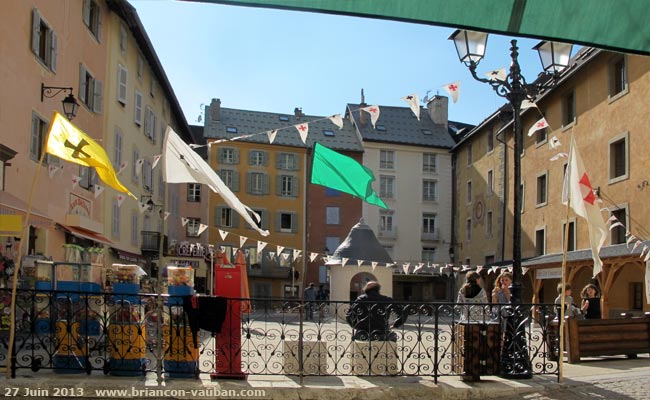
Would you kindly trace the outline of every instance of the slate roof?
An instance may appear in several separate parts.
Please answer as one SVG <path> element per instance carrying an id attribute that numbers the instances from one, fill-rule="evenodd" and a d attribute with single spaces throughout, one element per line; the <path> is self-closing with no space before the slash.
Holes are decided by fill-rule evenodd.
<path id="1" fill-rule="evenodd" d="M 645 241 L 633 251 L 632 250 L 633 245 L 620 244 L 601 247 L 600 258 L 604 260 L 604 259 L 612 257 L 630 256 L 631 255 L 640 256 L 642 250 L 644 246 L 650 247 L 650 241 Z M 548 254 L 522 260 L 522 266 L 532 266 L 537 265 L 561 263 L 563 255 L 562 253 L 555 253 L 553 254 Z M 585 249 L 581 250 L 573 251 L 567 253 L 567 261 L 569 262 L 573 261 L 590 260 L 592 259 L 592 254 L 591 249 Z"/>
<path id="2" fill-rule="evenodd" d="M 376 125 L 385 127 L 385 131 L 374 129 L 370 121 L 370 117 L 368 113 L 366 123 L 363 127 L 359 122 L 361 104 L 347 104 L 346 115 L 351 115 L 363 139 L 368 141 L 385 142 L 408 145 L 425 146 L 443 148 L 452 148 L 455 142 L 451 135 L 463 128 L 471 127 L 471 125 L 449 121 L 449 130 L 440 124 L 434 124 L 425 108 L 421 108 L 419 122 L 409 107 L 380 106 L 380 115 Z M 425 135 L 424 130 L 431 133 Z"/>
<path id="3" fill-rule="evenodd" d="M 244 135 L 254 134 L 254 136 L 239 140 L 243 141 L 269 144 L 269 139 L 266 132 L 275 129 L 279 129 L 273 144 L 312 148 L 316 142 L 338 151 L 352 151 L 363 152 L 362 143 L 350 121 L 344 118 L 344 124 L 342 130 L 332 123 L 327 117 L 304 115 L 298 119 L 292 114 L 284 114 L 234 109 L 220 107 L 220 121 L 211 121 L 209 105 L 206 109 L 206 123 L 204 134 L 206 138 L 213 139 L 231 138 Z M 303 143 L 297 129 L 293 126 L 302 123 L 308 123 L 308 135 L 306 144 Z M 227 128 L 236 128 L 238 132 L 228 132 Z M 325 130 L 329 131 L 334 135 L 330 136 L 324 135 Z M 280 116 L 289 118 L 284 121 L 280 120 Z"/>

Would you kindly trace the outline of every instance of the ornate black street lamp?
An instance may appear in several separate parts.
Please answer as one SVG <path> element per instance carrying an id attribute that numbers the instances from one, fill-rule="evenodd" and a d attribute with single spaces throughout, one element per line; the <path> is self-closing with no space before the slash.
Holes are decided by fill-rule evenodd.
<path id="1" fill-rule="evenodd" d="M 527 346 L 524 313 L 516 306 L 522 303 L 521 234 L 521 204 L 522 200 L 521 183 L 521 156 L 523 148 L 523 132 L 520 116 L 522 101 L 527 100 L 533 101 L 540 92 L 555 86 L 561 71 L 568 66 L 572 48 L 571 44 L 548 42 L 541 42 L 535 48 L 538 52 L 545 72 L 551 79 L 540 77 L 529 85 L 521 73 L 518 61 L 518 49 L 516 40 L 512 40 L 510 49 L 511 63 L 507 76 L 503 78 L 496 74 L 489 78 L 480 78 L 475 71 L 485 53 L 488 33 L 458 30 L 448 38 L 454 41 L 460 61 L 467 66 L 475 80 L 489 84 L 500 97 L 507 99 L 513 110 L 514 165 L 513 232 L 513 278 L 511 288 L 511 296 L 512 312 L 509 318 L 504 338 L 504 343 L 501 358 L 501 375 L 512 378 L 532 378 L 531 364 Z"/>
<path id="2" fill-rule="evenodd" d="M 44 98 L 52 98 L 59 94 L 59 93 L 67 91 L 69 94 L 62 100 L 62 104 L 65 116 L 70 120 L 74 119 L 77 113 L 78 107 L 79 109 L 79 104 L 73 94 L 73 87 L 63 87 L 45 86 L 42 82 L 41 87 L 41 102 L 43 102 Z"/>

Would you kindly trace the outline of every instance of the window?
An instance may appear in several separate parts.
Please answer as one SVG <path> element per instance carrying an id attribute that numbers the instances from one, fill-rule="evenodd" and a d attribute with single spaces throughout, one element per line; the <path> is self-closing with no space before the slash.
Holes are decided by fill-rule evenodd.
<path id="1" fill-rule="evenodd" d="M 134 111 L 134 122 L 139 126 L 143 125 L 142 124 L 142 93 L 136 90 L 135 92 Z"/>
<path id="2" fill-rule="evenodd" d="M 138 165 L 139 155 L 139 151 L 136 149 L 134 149 L 132 155 L 132 179 L 134 182 L 138 182 L 139 178 L 139 170 Z"/>
<path id="3" fill-rule="evenodd" d="M 568 236 L 567 251 L 572 251 L 576 250 L 576 248 L 575 221 L 574 221 L 569 222 L 568 230 L 569 228 Z M 562 236 L 563 240 L 562 245 L 562 250 L 564 249 L 564 245 L 566 236 L 566 223 L 567 222 L 563 223 L 562 232 Z"/>
<path id="4" fill-rule="evenodd" d="M 90 191 L 94 191 L 94 185 L 98 182 L 98 178 L 95 170 L 96 169 L 84 166 L 79 166 L 79 175 L 80 179 L 79 182 L 79 186 L 85 189 Z"/>
<path id="5" fill-rule="evenodd" d="M 385 169 L 394 169 L 394 161 L 395 155 L 394 151 L 382 150 L 380 150 L 380 168 Z"/>
<path id="6" fill-rule="evenodd" d="M 231 189 L 234 193 L 239 191 L 239 173 L 236 171 L 224 169 L 220 169 L 218 173 L 220 177 L 227 187 Z"/>
<path id="7" fill-rule="evenodd" d="M 422 219 L 422 233 L 426 235 L 434 235 L 434 239 L 437 239 L 437 225 L 436 220 L 438 216 L 434 213 L 424 213 Z"/>
<path id="8" fill-rule="evenodd" d="M 472 201 L 472 182 L 470 181 L 469 180 L 466 184 L 466 201 L 467 203 L 471 203 Z"/>
<path id="9" fill-rule="evenodd" d="M 146 106 L 145 110 L 144 131 L 145 136 L 151 140 L 154 144 L 156 142 L 155 137 L 157 118 L 153 110 L 150 106 Z"/>
<path id="10" fill-rule="evenodd" d="M 280 153 L 277 157 L 276 164 L 276 168 L 284 170 L 298 170 L 298 160 L 296 155 L 292 153 Z"/>
<path id="11" fill-rule="evenodd" d="M 436 248 L 424 247 L 422 250 L 422 254 L 421 261 L 425 263 L 435 262 L 436 251 Z"/>
<path id="12" fill-rule="evenodd" d="M 277 192 L 276 192 L 278 196 L 287 196 L 296 197 L 298 194 L 298 181 L 297 177 L 293 176 L 285 175 L 279 175 L 277 181 Z"/>
<path id="13" fill-rule="evenodd" d="M 611 140 L 609 144 L 609 177 L 610 183 L 612 183 L 628 178 L 628 145 L 627 134 L 623 134 Z"/>
<path id="14" fill-rule="evenodd" d="M 493 130 L 488 130 L 487 135 L 487 151 L 488 153 L 493 151 L 494 149 L 494 135 L 492 131 Z"/>
<path id="15" fill-rule="evenodd" d="M 472 143 L 468 143 L 467 146 L 467 164 L 468 166 L 472 165 L 473 161 L 473 154 L 472 147 Z"/>
<path id="16" fill-rule="evenodd" d="M 286 233 L 293 233 L 297 232 L 298 223 L 296 214 L 291 212 L 278 212 L 276 215 L 276 231 Z"/>
<path id="17" fill-rule="evenodd" d="M 222 227 L 233 227 L 233 216 L 232 209 L 228 208 L 221 207 L 216 214 L 216 219 L 217 217 L 218 221 L 215 225 Z"/>
<path id="18" fill-rule="evenodd" d="M 190 202 L 201 202 L 201 184 L 195 183 L 188 183 L 187 188 L 187 201 Z"/>
<path id="19" fill-rule="evenodd" d="M 380 124 L 376 125 L 376 130 L 379 131 L 384 131 L 385 133 L 386 129 L 385 125 L 381 125 Z"/>
<path id="20" fill-rule="evenodd" d="M 113 164 L 115 169 L 119 171 L 120 167 L 122 163 L 122 147 L 123 137 L 120 129 L 116 126 L 114 136 L 114 147 Z"/>
<path id="21" fill-rule="evenodd" d="M 393 230 L 393 215 L 394 211 L 390 210 L 382 210 L 384 209 L 380 210 L 380 231 L 387 232 L 392 232 Z"/>
<path id="22" fill-rule="evenodd" d="M 284 115 L 280 115 L 279 118 L 279 120 L 285 122 L 289 121 L 289 117 Z"/>
<path id="23" fill-rule="evenodd" d="M 493 213 L 492 211 L 488 211 L 486 215 L 486 234 L 487 238 L 492 238 L 493 234 Z"/>
<path id="24" fill-rule="evenodd" d="M 297 297 L 299 288 L 299 285 L 293 285 L 295 286 L 285 284 L 284 287 L 284 296 L 282 297 L 289 297 L 293 298 Z"/>
<path id="25" fill-rule="evenodd" d="M 433 180 L 424 180 L 423 183 L 423 201 L 437 201 L 437 181 Z"/>
<path id="26" fill-rule="evenodd" d="M 143 76 L 144 68 L 144 59 L 142 55 L 140 54 L 138 54 L 137 63 L 137 76 L 139 80 L 142 80 Z"/>
<path id="27" fill-rule="evenodd" d="M 128 71 L 125 67 L 118 63 L 118 84 L 117 99 L 122 105 L 126 105 L 127 89 L 127 83 Z"/>
<path id="28" fill-rule="evenodd" d="M 537 256 L 544 255 L 545 253 L 545 228 L 543 228 L 535 231 L 535 255 Z"/>
<path id="29" fill-rule="evenodd" d="M 468 218 L 466 221 L 466 241 L 469 242 L 471 241 L 472 235 L 472 231 L 471 218 Z"/>
<path id="30" fill-rule="evenodd" d="M 609 94 L 610 98 L 612 98 L 627 92 L 628 89 L 626 65 L 626 59 L 624 55 L 622 55 L 612 60 L 609 66 Z"/>
<path id="31" fill-rule="evenodd" d="M 231 133 L 237 133 L 238 131 L 236 127 L 227 127 L 226 130 L 226 132 Z"/>
<path id="32" fill-rule="evenodd" d="M 99 4 L 94 0 L 84 0 L 82 9 L 83 19 L 84 23 L 98 41 L 101 40 L 101 10 Z"/>
<path id="33" fill-rule="evenodd" d="M 32 21 L 31 44 L 32 51 L 37 57 L 39 61 L 52 71 L 56 72 L 57 60 L 57 44 L 58 40 L 56 34 L 42 17 L 40 13 L 37 9 L 33 9 L 32 14 Z"/>
<path id="34" fill-rule="evenodd" d="M 120 207 L 116 199 L 113 201 L 112 208 L 111 228 L 112 236 L 118 238 L 119 238 L 120 234 Z"/>
<path id="35" fill-rule="evenodd" d="M 490 195 L 494 193 L 494 184 L 493 171 L 491 170 L 490 169 L 487 173 L 487 194 Z"/>
<path id="36" fill-rule="evenodd" d="M 437 158 L 435 153 L 424 153 L 423 156 L 423 172 L 427 172 L 434 173 L 436 172 L 437 162 Z"/>
<path id="37" fill-rule="evenodd" d="M 267 175 L 263 173 L 255 172 L 249 172 L 248 175 L 248 183 L 247 181 L 248 189 L 248 193 L 258 195 L 265 195 L 269 193 L 269 179 Z"/>
<path id="38" fill-rule="evenodd" d="M 622 207 L 618 206 L 620 207 L 610 213 L 617 218 L 617 220 L 624 226 L 617 226 L 610 231 L 611 241 L 611 245 L 626 243 L 626 228 L 628 224 L 627 221 L 627 211 L 626 207 Z"/>
<path id="39" fill-rule="evenodd" d="M 421 129 L 421 132 L 425 135 L 432 135 L 432 132 L 428 129 Z"/>
<path id="40" fill-rule="evenodd" d="M 95 78 L 87 69 L 83 64 L 80 64 L 79 95 L 81 102 L 90 110 L 96 113 L 102 113 L 103 91 L 103 83 Z"/>
<path id="41" fill-rule="evenodd" d="M 152 194 L 154 190 L 152 174 L 151 161 L 145 159 L 142 165 L 142 177 L 143 189 L 148 192 Z"/>
<path id="42" fill-rule="evenodd" d="M 249 165 L 259 166 L 263 166 L 267 165 L 267 157 L 266 152 L 262 151 L 255 150 L 249 152 Z"/>
<path id="43" fill-rule="evenodd" d="M 323 135 L 326 136 L 331 137 L 335 136 L 334 132 L 331 130 L 323 130 Z"/>
<path id="44" fill-rule="evenodd" d="M 339 216 L 340 208 L 338 207 L 326 207 L 326 224 L 331 225 L 338 225 L 340 222 Z"/>
<path id="45" fill-rule="evenodd" d="M 335 250 L 339 247 L 340 243 L 340 238 L 335 236 L 327 236 L 325 240 L 327 250 L 328 250 L 327 254 L 333 254 Z"/>
<path id="46" fill-rule="evenodd" d="M 224 164 L 239 164 L 239 155 L 237 149 L 233 148 L 219 148 L 219 163 Z"/>
<path id="47" fill-rule="evenodd" d="M 39 162 L 45 146 L 45 140 L 46 140 L 49 123 L 41 118 L 36 113 L 32 113 L 31 129 L 30 140 L 30 157 L 34 162 Z M 51 157 L 54 159 L 54 157 L 47 155 L 44 161 Z"/>
<path id="48" fill-rule="evenodd" d="M 259 223 L 256 218 L 252 216 L 253 215 L 249 212 L 254 222 L 257 227 L 264 230 L 268 229 L 268 221 L 269 217 L 268 215 L 268 211 L 264 209 L 253 209 L 253 211 L 259 215 L 260 219 Z M 251 225 L 247 223 L 246 224 L 246 228 L 248 229 L 252 229 Z"/>
<path id="49" fill-rule="evenodd" d="M 201 224 L 199 218 L 195 218 L 191 217 L 187 219 L 187 223 L 185 227 L 186 229 L 186 236 L 191 237 L 198 237 L 199 235 L 199 229 Z"/>
<path id="50" fill-rule="evenodd" d="M 563 97 L 562 102 L 562 124 L 564 127 L 569 125 L 575 122 L 576 117 L 575 110 L 575 92 L 571 91 Z"/>
<path id="51" fill-rule="evenodd" d="M 120 50 L 122 54 L 126 54 L 127 50 L 127 38 L 128 40 L 127 32 L 127 28 L 122 24 L 120 24 L 119 40 Z"/>
<path id="52" fill-rule="evenodd" d="M 537 191 L 536 206 L 543 206 L 547 204 L 547 173 L 545 172 L 537 177 Z"/>
<path id="53" fill-rule="evenodd" d="M 380 197 L 387 199 L 394 197 L 394 177 L 390 176 L 380 175 Z"/>
<path id="54" fill-rule="evenodd" d="M 139 218 L 138 213 L 134 211 L 132 214 L 131 229 L 131 244 L 135 246 L 139 245 L 138 244 L 139 238 L 139 228 L 138 230 Z"/>

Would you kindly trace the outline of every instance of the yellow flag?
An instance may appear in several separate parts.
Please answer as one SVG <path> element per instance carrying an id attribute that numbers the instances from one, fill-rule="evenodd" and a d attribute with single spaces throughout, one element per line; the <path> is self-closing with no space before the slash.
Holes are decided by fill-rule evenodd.
<path id="1" fill-rule="evenodd" d="M 127 188 L 120 183 L 110 160 L 105 150 L 97 143 L 85 133 L 74 125 L 58 112 L 55 112 L 48 132 L 45 151 L 64 160 L 88 167 L 94 167 L 101 180 L 107 185 L 120 192 L 124 192 L 134 198 L 136 198 Z"/>

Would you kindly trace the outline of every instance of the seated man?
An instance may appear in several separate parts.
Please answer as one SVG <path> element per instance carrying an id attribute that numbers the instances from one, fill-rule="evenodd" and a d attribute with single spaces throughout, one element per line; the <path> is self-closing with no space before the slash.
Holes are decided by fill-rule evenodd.
<path id="1" fill-rule="evenodd" d="M 354 329 L 353 339 L 365 341 L 397 341 L 397 336 L 395 332 L 391 332 L 390 329 L 402 326 L 406 320 L 406 316 L 403 309 L 400 305 L 394 304 L 392 298 L 379 293 L 381 287 L 379 283 L 375 281 L 369 281 L 363 289 L 364 294 L 358 297 L 352 304 L 347 313 L 346 320 Z M 389 326 L 389 319 L 392 312 L 398 316 L 393 323 Z"/>

